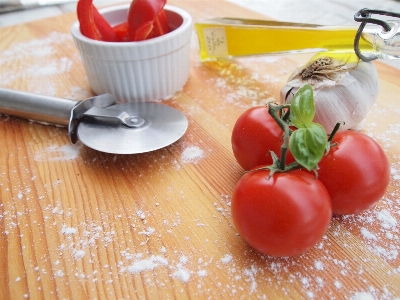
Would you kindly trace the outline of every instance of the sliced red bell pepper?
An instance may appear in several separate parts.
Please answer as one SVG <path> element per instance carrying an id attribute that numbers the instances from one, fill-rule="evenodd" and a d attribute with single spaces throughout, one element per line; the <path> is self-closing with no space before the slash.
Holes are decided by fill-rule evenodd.
<path id="1" fill-rule="evenodd" d="M 97 40 L 107 41 L 114 42 L 118 41 L 118 37 L 114 31 L 112 27 L 98 11 L 96 7 L 92 4 L 93 0 L 79 0 L 77 4 L 77 11 L 78 19 L 80 23 L 80 29 L 82 34 L 89 38 Z"/>
<path id="2" fill-rule="evenodd" d="M 151 38 L 163 35 L 169 32 L 171 30 L 170 29 L 165 11 L 166 10 L 162 9 L 153 23 L 153 28 L 148 37 L 147 36 L 148 39 Z"/>
<path id="3" fill-rule="evenodd" d="M 79 0 L 77 4 L 77 13 L 78 19 L 80 23 L 80 30 L 83 35 L 89 38 L 96 40 L 101 40 L 101 37 L 99 32 L 96 26 L 94 21 L 93 10 L 92 0 Z"/>
<path id="4" fill-rule="evenodd" d="M 124 22 L 114 26 L 113 29 L 115 32 L 117 36 L 119 41 L 125 42 L 129 41 L 128 36 L 128 23 L 126 22 Z"/>
<path id="5" fill-rule="evenodd" d="M 116 33 L 113 28 L 102 15 L 98 12 L 97 8 L 92 5 L 92 11 L 94 19 L 95 26 L 96 26 L 100 34 L 102 42 L 103 41 L 115 42 L 119 41 L 119 39 Z"/>
<path id="6" fill-rule="evenodd" d="M 152 38 L 154 36 L 159 36 L 168 32 L 169 28 L 168 22 L 163 9 L 166 3 L 166 0 L 133 0 L 130 6 L 128 14 L 128 32 L 130 41 L 140 41 L 149 38 L 150 33 Z"/>

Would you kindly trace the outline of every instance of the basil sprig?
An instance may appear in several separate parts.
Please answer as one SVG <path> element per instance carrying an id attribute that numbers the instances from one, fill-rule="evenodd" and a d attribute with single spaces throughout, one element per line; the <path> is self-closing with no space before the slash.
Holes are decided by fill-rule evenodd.
<path id="1" fill-rule="evenodd" d="M 323 157 L 327 144 L 327 134 L 323 126 L 313 122 L 315 114 L 315 107 L 312 87 L 309 85 L 305 85 L 299 89 L 292 99 L 290 107 L 290 118 L 292 125 L 298 128 L 291 133 L 289 141 L 289 148 L 291 153 L 298 163 L 308 170 L 312 170 L 316 168 L 318 163 Z"/>

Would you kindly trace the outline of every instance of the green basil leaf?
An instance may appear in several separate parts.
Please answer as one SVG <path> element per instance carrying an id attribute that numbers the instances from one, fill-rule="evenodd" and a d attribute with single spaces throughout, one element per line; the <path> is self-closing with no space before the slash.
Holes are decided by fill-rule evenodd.
<path id="1" fill-rule="evenodd" d="M 327 135 L 325 130 L 320 124 L 314 123 L 310 123 L 307 127 L 299 128 L 292 133 L 289 140 L 289 148 L 292 154 L 298 163 L 304 167 L 309 171 L 314 169 L 322 158 L 324 154 L 326 148 L 327 142 Z"/>
<path id="2" fill-rule="evenodd" d="M 291 102 L 290 112 L 291 116 L 291 120 L 292 124 L 298 128 L 302 128 L 312 123 L 315 114 L 315 110 L 313 94 L 313 88 L 309 85 L 305 85 L 300 88 L 294 96 Z"/>

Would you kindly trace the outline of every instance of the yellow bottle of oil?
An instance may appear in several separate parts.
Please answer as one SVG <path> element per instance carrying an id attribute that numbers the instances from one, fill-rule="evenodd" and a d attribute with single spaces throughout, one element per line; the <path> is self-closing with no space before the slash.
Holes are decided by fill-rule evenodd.
<path id="1" fill-rule="evenodd" d="M 354 41 L 358 27 L 352 26 L 326 26 L 296 23 L 230 18 L 219 18 L 196 23 L 195 28 L 199 39 L 200 57 L 202 61 L 240 56 L 257 55 L 273 53 L 289 53 L 330 51 L 349 52 L 354 52 Z M 371 44 L 362 39 L 358 42 L 360 50 L 370 52 L 374 50 Z"/>

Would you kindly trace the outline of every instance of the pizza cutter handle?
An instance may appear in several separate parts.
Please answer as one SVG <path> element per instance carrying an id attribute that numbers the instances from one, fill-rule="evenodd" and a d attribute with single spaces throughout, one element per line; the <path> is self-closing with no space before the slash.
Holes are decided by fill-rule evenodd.
<path id="1" fill-rule="evenodd" d="M 2 88 L 0 88 L 0 113 L 37 121 L 41 122 L 67 126 L 69 125 L 72 110 L 79 101 L 30 93 Z"/>

